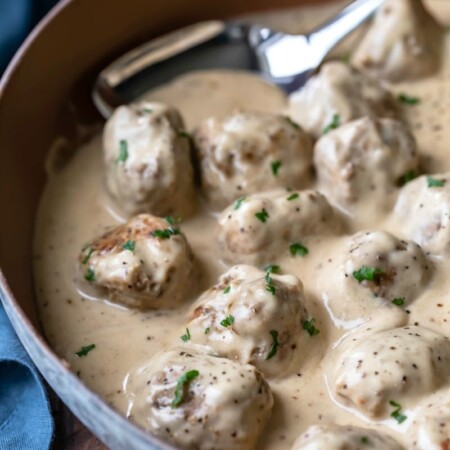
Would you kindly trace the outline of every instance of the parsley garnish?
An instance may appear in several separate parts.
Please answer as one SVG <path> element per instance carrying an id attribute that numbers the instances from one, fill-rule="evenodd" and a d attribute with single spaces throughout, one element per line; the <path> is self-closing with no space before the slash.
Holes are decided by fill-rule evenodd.
<path id="1" fill-rule="evenodd" d="M 89 281 L 90 282 L 95 281 L 95 273 L 93 269 L 89 267 L 86 271 L 84 276 L 85 280 Z"/>
<path id="2" fill-rule="evenodd" d="M 83 346 L 79 351 L 75 353 L 78 357 L 82 357 L 87 356 L 89 352 L 93 350 L 96 346 L 95 344 L 91 344 L 87 346 Z"/>
<path id="3" fill-rule="evenodd" d="M 324 128 L 322 133 L 325 134 L 329 133 L 330 131 L 335 129 L 339 127 L 341 124 L 341 119 L 339 114 L 334 114 L 331 122 Z"/>
<path id="4" fill-rule="evenodd" d="M 358 271 L 354 271 L 352 275 L 356 280 L 360 283 L 365 280 L 368 281 L 375 281 L 385 275 L 385 274 L 381 269 L 364 266 L 362 266 Z"/>
<path id="5" fill-rule="evenodd" d="M 273 295 L 275 295 L 276 289 L 275 285 L 273 284 L 273 280 L 271 276 L 271 273 L 278 273 L 279 269 L 281 268 L 277 265 L 270 265 L 266 267 L 266 273 L 265 277 L 266 285 L 266 290 L 272 294 Z"/>
<path id="6" fill-rule="evenodd" d="M 90 248 L 88 253 L 84 258 L 82 261 L 82 264 L 86 264 L 89 260 L 91 256 L 94 251 L 94 249 L 92 248 Z"/>
<path id="7" fill-rule="evenodd" d="M 238 210 L 243 202 L 246 200 L 246 197 L 242 197 L 238 199 L 237 199 L 234 204 L 234 210 Z"/>
<path id="8" fill-rule="evenodd" d="M 122 249 L 132 251 L 130 252 L 134 252 L 135 248 L 135 241 L 133 240 L 128 240 L 122 245 Z"/>
<path id="9" fill-rule="evenodd" d="M 269 217 L 269 215 L 265 209 L 264 207 L 260 212 L 255 213 L 255 216 L 263 223 L 267 222 L 266 221 Z"/>
<path id="10" fill-rule="evenodd" d="M 402 177 L 400 177 L 397 183 L 400 187 L 406 184 L 411 181 L 417 177 L 417 174 L 415 170 L 409 170 L 409 171 L 405 173 Z"/>
<path id="11" fill-rule="evenodd" d="M 120 140 L 119 147 L 119 154 L 116 160 L 117 163 L 126 161 L 128 157 L 128 144 L 126 140 Z"/>
<path id="12" fill-rule="evenodd" d="M 266 266 L 264 269 L 265 272 L 272 273 L 279 273 L 281 269 L 279 265 L 276 265 L 273 264 Z"/>
<path id="13" fill-rule="evenodd" d="M 278 160 L 271 162 L 272 175 L 277 176 L 278 172 L 282 165 L 282 162 Z"/>
<path id="14" fill-rule="evenodd" d="M 278 331 L 274 330 L 270 330 L 269 333 L 271 334 L 272 338 L 272 344 L 269 352 L 266 358 L 266 360 L 268 360 L 275 356 L 277 352 L 277 350 L 280 344 L 279 345 L 278 338 Z"/>
<path id="15" fill-rule="evenodd" d="M 191 370 L 183 374 L 178 378 L 175 390 L 175 395 L 171 405 L 173 409 L 183 403 L 183 400 L 185 387 L 189 382 L 193 380 L 199 376 L 199 371 L 195 370 Z"/>
<path id="16" fill-rule="evenodd" d="M 428 176 L 427 179 L 427 184 L 429 188 L 436 187 L 442 187 L 445 185 L 446 181 L 447 180 L 441 180 L 433 178 L 430 176 Z"/>
<path id="17" fill-rule="evenodd" d="M 389 401 L 389 404 L 395 408 L 393 412 L 391 413 L 391 417 L 392 417 L 400 424 L 404 422 L 407 418 L 407 416 L 403 415 L 401 412 L 401 405 L 400 405 L 394 401 L 390 400 L 392 401 Z"/>
<path id="18" fill-rule="evenodd" d="M 288 201 L 291 201 L 296 199 L 300 196 L 299 195 L 298 193 L 294 193 L 290 195 L 287 198 Z"/>
<path id="19" fill-rule="evenodd" d="M 167 216 L 169 217 L 165 217 L 166 222 L 173 226 L 181 222 L 181 218 L 180 217 L 176 218 L 171 217 L 173 216 Z"/>
<path id="20" fill-rule="evenodd" d="M 224 294 L 228 294 L 230 292 L 231 286 L 227 286 L 223 291 Z"/>
<path id="21" fill-rule="evenodd" d="M 227 317 L 220 322 L 220 326 L 221 325 L 224 327 L 228 327 L 232 325 L 235 321 L 234 317 L 232 315 L 228 315 Z"/>
<path id="22" fill-rule="evenodd" d="M 405 298 L 396 298 L 392 300 L 392 303 L 397 306 L 403 306 L 405 302 Z"/>
<path id="23" fill-rule="evenodd" d="M 191 335 L 189 330 L 190 329 L 186 328 L 186 332 L 185 334 L 181 336 L 182 341 L 186 342 L 190 340 L 191 339 Z"/>
<path id="24" fill-rule="evenodd" d="M 400 95 L 399 93 L 398 99 L 401 103 L 409 105 L 415 105 L 421 102 L 419 97 L 410 96 L 406 94 L 402 93 Z"/>
<path id="25" fill-rule="evenodd" d="M 180 230 L 178 228 L 170 227 L 168 229 L 160 230 L 155 230 L 150 234 L 153 236 L 162 239 L 169 239 L 172 237 L 170 236 L 178 235 L 180 234 Z"/>
<path id="26" fill-rule="evenodd" d="M 292 243 L 289 248 L 291 255 L 294 256 L 298 255 L 303 257 L 307 255 L 309 252 L 308 248 L 307 248 L 303 245 L 300 243 Z"/>
<path id="27" fill-rule="evenodd" d="M 193 139 L 192 138 L 192 136 L 187 132 L 183 130 L 178 130 L 177 132 L 177 136 L 180 137 L 185 138 L 189 140 Z"/>
<path id="28" fill-rule="evenodd" d="M 285 116 L 286 119 L 291 126 L 298 130 L 301 130 L 301 128 L 299 124 L 291 119 L 289 116 Z"/>
<path id="29" fill-rule="evenodd" d="M 206 335 L 207 334 L 210 332 L 210 327 L 206 327 L 208 328 L 205 328 L 204 334 Z"/>
<path id="30" fill-rule="evenodd" d="M 312 319 L 308 320 L 304 320 L 302 324 L 304 330 L 311 336 L 312 336 L 316 335 L 320 333 L 320 330 L 314 326 L 315 319 L 313 317 Z"/>

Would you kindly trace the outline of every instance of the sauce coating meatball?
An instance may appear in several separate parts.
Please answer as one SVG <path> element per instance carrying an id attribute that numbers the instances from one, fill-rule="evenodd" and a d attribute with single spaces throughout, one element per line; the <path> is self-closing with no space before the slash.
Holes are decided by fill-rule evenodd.
<path id="1" fill-rule="evenodd" d="M 296 121 L 309 133 L 313 134 L 317 138 L 330 130 L 355 119 L 366 116 L 371 117 L 395 117 L 397 113 L 397 106 L 395 100 L 390 93 L 386 90 L 376 81 L 362 74 L 344 62 L 332 61 L 324 64 L 317 75 L 311 77 L 302 89 L 292 94 L 289 100 L 289 114 Z"/>
<path id="2" fill-rule="evenodd" d="M 344 206 L 348 206 L 356 202 L 365 202 L 370 194 L 370 203 L 374 208 L 381 207 L 391 207 L 394 200 L 392 194 L 397 193 L 399 184 L 404 176 L 409 173 L 416 173 L 418 166 L 418 158 L 415 139 L 406 126 L 397 120 L 387 119 L 374 119 L 366 117 L 346 124 L 320 138 L 317 142 L 314 149 L 314 161 L 318 178 L 318 188 L 327 194 L 331 199 Z"/>
<path id="3" fill-rule="evenodd" d="M 448 450 L 450 447 L 450 404 L 448 391 L 443 396 L 441 392 L 438 398 L 436 395 L 436 401 L 431 403 L 426 402 L 426 406 L 419 408 L 413 421 L 411 424 L 410 429 L 412 435 L 411 450 Z"/>
<path id="4" fill-rule="evenodd" d="M 309 338 L 302 328 L 303 321 L 308 319 L 306 310 L 302 283 L 297 277 L 290 275 L 278 275 L 269 271 L 265 273 L 255 267 L 242 265 L 232 268 L 221 276 L 217 284 L 205 292 L 193 306 L 187 320 L 187 327 L 190 332 L 192 342 L 209 345 L 220 355 L 240 362 L 253 364 L 266 375 L 275 376 L 285 372 L 304 355 L 305 349 L 305 340 Z"/>
<path id="5" fill-rule="evenodd" d="M 427 251 L 433 253 L 439 253 L 448 250 L 450 242 L 450 176 L 448 173 L 439 175 L 425 176 L 420 177 L 410 182 L 402 188 L 395 207 L 395 216 L 401 224 L 401 229 L 405 236 L 415 241 L 419 244 Z"/>
<path id="6" fill-rule="evenodd" d="M 325 196 L 316 191 L 309 190 L 297 192 L 293 191 L 277 190 L 240 198 L 221 213 L 218 220 L 218 243 L 222 257 L 225 261 L 233 263 L 248 263 L 257 265 L 269 262 L 283 254 L 289 254 L 290 246 L 299 242 L 303 243 L 312 235 L 338 233 L 343 225 L 342 218 L 330 205 Z"/>
<path id="7" fill-rule="evenodd" d="M 421 0 L 385 0 L 378 10 L 373 24 L 353 54 L 351 61 L 354 66 L 368 73 L 373 76 L 380 77 L 393 81 L 401 81 L 412 79 L 431 74 L 439 66 L 442 29 L 424 7 Z"/>
<path id="8" fill-rule="evenodd" d="M 377 332 L 370 334 L 365 333 L 342 344 L 345 348 L 346 343 L 350 347 L 343 352 L 335 367 L 333 378 L 330 383 L 331 388 L 337 399 L 357 409 L 362 413 L 373 418 L 385 417 L 389 414 L 400 423 L 406 420 L 392 414 L 397 408 L 406 407 L 425 394 L 430 394 L 446 382 L 450 374 L 450 339 L 428 329 L 418 326 L 408 326 L 406 327 Z"/>
<path id="9" fill-rule="evenodd" d="M 367 448 L 375 450 L 403 450 L 402 446 L 389 436 L 370 429 L 366 429 L 353 426 L 344 426 L 336 425 L 318 426 L 316 425 L 309 428 L 298 438 L 290 450 L 361 450 Z"/>
<path id="10" fill-rule="evenodd" d="M 312 164 L 312 145 L 310 137 L 295 123 L 285 116 L 258 112 L 238 112 L 222 119 L 211 118 L 201 123 L 194 133 L 194 139 L 199 159 L 202 187 L 204 195 L 212 208 L 220 209 L 241 196 L 280 187 L 297 189 L 305 187 L 309 181 Z"/>
<path id="11" fill-rule="evenodd" d="M 142 213 L 96 239 L 83 249 L 79 257 L 79 261 L 85 280 L 105 294 L 109 300 L 132 308 L 147 309 L 173 307 L 183 300 L 186 292 L 192 287 L 193 257 L 189 244 L 180 230 L 164 219 Z"/>
<path id="12" fill-rule="evenodd" d="M 129 412 L 130 418 L 159 437 L 183 449 L 190 450 L 246 450 L 253 449 L 270 415 L 273 404 L 273 397 L 269 386 L 262 375 L 255 367 L 245 364 L 240 364 L 215 356 L 210 347 L 192 346 L 188 348 L 180 347 L 158 353 L 144 366 L 131 375 L 126 390 L 132 401 L 132 407 Z"/>
<path id="13" fill-rule="evenodd" d="M 190 156 L 190 147 L 189 136 L 183 131 L 184 127 L 183 120 L 177 110 L 163 104 L 143 102 L 120 107 L 116 109 L 104 128 L 103 145 L 107 187 L 122 209 L 129 215 L 144 212 L 163 216 L 168 215 L 187 216 L 193 208 L 193 171 Z"/>

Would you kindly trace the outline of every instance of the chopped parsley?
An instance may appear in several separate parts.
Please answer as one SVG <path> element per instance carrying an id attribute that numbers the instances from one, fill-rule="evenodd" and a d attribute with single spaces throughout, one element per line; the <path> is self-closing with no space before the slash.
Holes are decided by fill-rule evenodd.
<path id="1" fill-rule="evenodd" d="M 208 328 L 205 328 L 204 333 L 205 335 L 209 333 L 210 331 L 210 327 L 206 327 Z"/>
<path id="2" fill-rule="evenodd" d="M 130 252 L 134 252 L 135 248 L 135 241 L 133 240 L 128 240 L 122 245 L 122 249 L 132 251 Z"/>
<path id="3" fill-rule="evenodd" d="M 316 335 L 320 333 L 320 330 L 314 326 L 315 319 L 313 317 L 312 319 L 308 320 L 304 320 L 302 324 L 304 330 L 311 336 L 312 336 Z"/>
<path id="4" fill-rule="evenodd" d="M 392 300 L 392 303 L 397 306 L 399 306 L 399 307 L 404 305 L 405 303 L 405 298 L 396 298 Z"/>
<path id="5" fill-rule="evenodd" d="M 332 118 L 332 120 L 323 130 L 322 134 L 326 134 L 333 130 L 337 128 L 341 125 L 341 119 L 339 114 L 334 114 Z"/>
<path id="6" fill-rule="evenodd" d="M 407 418 L 408 417 L 401 413 L 401 405 L 392 400 L 388 402 L 391 406 L 395 408 L 393 412 L 391 413 L 391 417 L 393 417 L 398 423 L 399 424 L 403 423 Z"/>
<path id="7" fill-rule="evenodd" d="M 285 116 L 288 123 L 293 127 L 298 130 L 301 130 L 301 128 L 299 124 L 291 119 L 289 116 Z"/>
<path id="8" fill-rule="evenodd" d="M 259 220 L 263 223 L 265 223 L 269 217 L 269 215 L 265 209 L 264 207 L 260 212 L 255 213 L 255 215 L 258 219 Z"/>
<path id="9" fill-rule="evenodd" d="M 275 295 L 276 289 L 275 285 L 273 284 L 273 280 L 271 276 L 272 273 L 276 273 L 279 271 L 280 267 L 276 265 L 268 265 L 266 269 L 265 282 L 266 280 L 266 290 L 272 294 L 273 295 Z"/>
<path id="10" fill-rule="evenodd" d="M 295 243 L 291 244 L 289 248 L 290 250 L 291 255 L 294 256 L 298 255 L 303 257 L 307 255 L 309 252 L 308 248 L 298 242 L 299 243 Z"/>
<path id="11" fill-rule="evenodd" d="M 89 267 L 86 271 L 84 277 L 87 281 L 91 282 L 95 281 L 95 273 L 93 269 Z"/>
<path id="12" fill-rule="evenodd" d="M 352 275 L 353 275 L 354 280 L 355 279 L 360 283 L 363 281 L 375 281 L 379 279 L 385 275 L 385 273 L 380 269 L 371 267 L 363 266 L 357 271 L 354 271 Z"/>
<path id="13" fill-rule="evenodd" d="M 429 188 L 438 187 L 442 187 L 445 185 L 446 181 L 447 180 L 441 180 L 433 178 L 430 176 L 428 176 L 427 179 L 427 184 Z"/>
<path id="14" fill-rule="evenodd" d="M 189 382 L 193 380 L 199 376 L 199 371 L 195 370 L 191 370 L 184 373 L 178 378 L 175 390 L 175 395 L 173 400 L 171 404 L 172 408 L 177 407 L 183 403 L 184 399 L 184 395 L 185 387 Z"/>
<path id="15" fill-rule="evenodd" d="M 280 344 L 279 345 L 278 338 L 278 331 L 274 330 L 270 330 L 269 333 L 271 334 L 272 338 L 272 342 L 270 350 L 266 358 L 266 360 L 268 360 L 275 356 L 277 352 L 277 350 Z"/>
<path id="16" fill-rule="evenodd" d="M 82 262 L 83 266 L 85 263 L 86 265 L 89 260 L 91 256 L 94 251 L 94 249 L 92 248 L 90 248 L 87 255 L 83 258 Z"/>
<path id="17" fill-rule="evenodd" d="M 161 230 L 156 230 L 152 231 L 151 235 L 158 238 L 163 239 L 169 239 L 172 237 L 170 236 L 179 235 L 181 231 L 177 228 L 171 226 L 167 229 Z"/>
<path id="18" fill-rule="evenodd" d="M 228 294 L 230 292 L 231 286 L 227 286 L 223 291 L 224 294 Z"/>
<path id="19" fill-rule="evenodd" d="M 166 222 L 173 226 L 181 222 L 181 217 L 175 218 L 171 216 L 167 216 L 169 217 L 165 217 Z"/>
<path id="20" fill-rule="evenodd" d="M 227 316 L 227 317 L 220 322 L 220 326 L 221 325 L 224 327 L 228 327 L 232 325 L 235 321 L 235 320 L 234 316 L 230 315 Z"/>
<path id="21" fill-rule="evenodd" d="M 362 438 L 361 436 L 361 443 L 365 445 L 370 445 L 371 443 L 368 437 L 367 436 L 363 436 Z"/>
<path id="22" fill-rule="evenodd" d="M 116 160 L 117 163 L 126 161 L 128 157 L 128 144 L 126 140 L 120 140 L 119 145 L 119 154 Z"/>
<path id="23" fill-rule="evenodd" d="M 402 103 L 408 105 L 416 105 L 420 103 L 420 98 L 418 97 L 410 96 L 406 94 L 402 93 L 398 95 L 398 100 Z"/>
<path id="24" fill-rule="evenodd" d="M 397 183 L 399 187 L 403 186 L 417 177 L 418 175 L 415 170 L 408 170 L 403 176 L 399 178 L 398 183 Z"/>
<path id="25" fill-rule="evenodd" d="M 291 201 L 296 199 L 299 198 L 299 194 L 298 193 L 294 193 L 290 195 L 287 198 L 288 201 Z"/>
<path id="26" fill-rule="evenodd" d="M 182 341 L 185 342 L 189 341 L 191 339 L 191 335 L 189 330 L 190 329 L 186 328 L 186 332 L 185 334 L 181 336 Z"/>
<path id="27" fill-rule="evenodd" d="M 279 265 L 272 264 L 265 267 L 264 270 L 266 273 L 266 277 L 267 275 L 267 273 L 279 273 L 281 269 Z"/>
<path id="28" fill-rule="evenodd" d="M 272 175 L 277 176 L 278 174 L 278 172 L 282 165 L 282 162 L 278 160 L 271 162 Z"/>
<path id="29" fill-rule="evenodd" d="M 246 197 L 243 197 L 239 198 L 235 201 L 234 206 L 234 210 L 238 210 L 241 206 L 242 204 L 246 199 Z"/>
<path id="30" fill-rule="evenodd" d="M 79 351 L 75 353 L 79 358 L 87 356 L 89 352 L 93 350 L 96 346 L 95 344 L 91 344 L 87 346 L 83 346 Z"/>
<path id="31" fill-rule="evenodd" d="M 177 132 L 177 136 L 183 138 L 187 138 L 185 139 L 191 140 L 192 138 L 192 136 L 187 132 L 183 130 L 178 130 Z"/>

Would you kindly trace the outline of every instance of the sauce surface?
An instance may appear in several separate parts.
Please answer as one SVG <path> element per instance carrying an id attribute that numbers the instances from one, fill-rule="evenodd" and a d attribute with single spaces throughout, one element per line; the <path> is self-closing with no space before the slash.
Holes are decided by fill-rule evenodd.
<path id="1" fill-rule="evenodd" d="M 124 389 L 128 373 L 149 359 L 156 351 L 179 344 L 184 328 L 186 312 L 200 293 L 215 283 L 218 277 L 229 268 L 220 260 L 215 231 L 217 218 L 200 201 L 196 215 L 182 222 L 181 226 L 201 267 L 201 275 L 196 293 L 183 306 L 169 311 L 131 311 L 95 297 L 80 287 L 76 258 L 84 244 L 125 219 L 106 193 L 101 146 L 101 136 L 97 136 L 79 150 L 65 167 L 50 179 L 42 198 L 37 220 L 34 251 L 35 257 L 35 280 L 40 316 L 47 338 L 59 356 L 68 361 L 71 367 L 87 385 L 123 414 L 127 414 L 128 402 Z M 406 444 L 405 428 L 392 420 L 372 421 L 335 402 L 329 394 L 324 373 L 333 356 L 333 349 L 352 323 L 343 324 L 331 318 L 324 297 L 322 277 L 334 277 L 329 268 L 332 255 L 339 255 L 345 236 L 320 236 L 309 241 L 310 252 L 306 258 L 281 257 L 276 261 L 285 272 L 297 275 L 304 283 L 307 307 L 321 333 L 312 339 L 308 354 L 298 371 L 286 378 L 269 379 L 275 400 L 273 413 L 258 446 L 265 450 L 288 450 L 299 434 L 314 424 L 352 424 L 381 430 L 396 437 L 399 442 Z M 282 113 L 287 109 L 287 99 L 282 92 L 251 75 L 235 72 L 217 71 L 189 74 L 148 94 L 148 99 L 176 106 L 184 117 L 188 131 L 210 116 L 222 116 L 238 109 Z M 403 93 L 421 98 L 420 103 L 414 106 L 402 105 L 402 112 L 417 141 L 423 173 L 442 173 L 450 170 L 450 32 L 445 37 L 444 60 L 439 73 L 423 80 L 400 83 L 388 87 L 394 94 Z M 392 321 L 394 326 L 418 324 L 450 337 L 449 259 L 434 258 L 434 276 L 429 285 L 408 308 L 408 314 L 393 318 L 389 310 L 380 309 L 372 318 L 380 323 Z M 319 22 L 338 7 L 316 7 L 260 16 L 256 20 L 294 32 L 302 31 Z M 400 238 L 404 237 L 402 227 L 390 215 L 367 209 L 351 222 L 350 234 L 363 229 L 386 230 Z M 442 20 L 450 22 L 450 4 L 437 0 L 430 4 Z M 97 346 L 88 357 L 80 358 L 75 354 L 82 347 L 93 343 Z M 403 404 L 405 414 L 412 419 L 416 411 Z M 357 317 L 355 324 L 368 318 Z"/>

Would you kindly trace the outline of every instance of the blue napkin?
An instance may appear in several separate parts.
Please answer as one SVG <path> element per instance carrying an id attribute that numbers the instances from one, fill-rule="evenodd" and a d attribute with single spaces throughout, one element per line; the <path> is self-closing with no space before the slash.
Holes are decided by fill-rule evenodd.
<path id="1" fill-rule="evenodd" d="M 42 381 L 36 369 L 18 339 L 7 317 L 3 307 L 0 302 L 0 450 L 48 450 L 51 443 L 54 427 L 50 407 Z"/>

